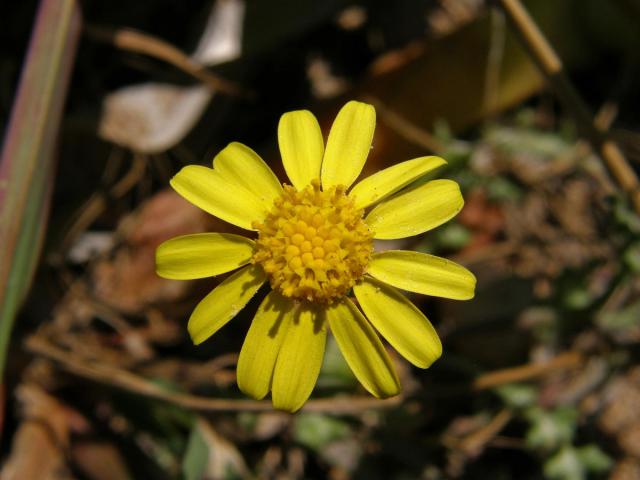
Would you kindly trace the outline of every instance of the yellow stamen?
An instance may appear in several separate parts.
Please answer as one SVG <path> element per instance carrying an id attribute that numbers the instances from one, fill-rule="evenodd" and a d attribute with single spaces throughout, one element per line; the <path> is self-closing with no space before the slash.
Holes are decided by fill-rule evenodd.
<path id="1" fill-rule="evenodd" d="M 328 303 L 345 295 L 364 274 L 371 255 L 373 234 L 363 220 L 363 210 L 355 208 L 353 201 L 346 196 L 344 186 L 334 186 L 325 191 L 321 191 L 320 180 L 314 180 L 305 189 L 298 191 L 290 186 L 285 186 L 282 196 L 275 200 L 273 208 L 262 223 L 253 223 L 259 234 L 252 261 L 261 265 L 268 276 L 272 287 L 287 297 L 314 302 Z"/>

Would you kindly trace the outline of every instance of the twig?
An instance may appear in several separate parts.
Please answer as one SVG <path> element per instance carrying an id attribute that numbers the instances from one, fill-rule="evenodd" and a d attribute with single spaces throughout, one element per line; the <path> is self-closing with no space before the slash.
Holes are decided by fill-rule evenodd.
<path id="1" fill-rule="evenodd" d="M 573 117 L 581 134 L 589 140 L 594 151 L 598 152 L 612 176 L 623 191 L 629 195 L 636 212 L 640 214 L 640 185 L 637 175 L 628 163 L 621 150 L 616 143 L 607 136 L 607 131 L 599 126 L 594 120 L 586 105 L 566 75 L 560 59 L 527 11 L 519 0 L 498 0 L 511 22 L 522 38 L 531 55 L 555 92 L 558 98 Z"/>
<path id="2" fill-rule="evenodd" d="M 107 207 L 109 199 L 120 198 L 130 191 L 140 180 L 144 174 L 147 163 L 147 157 L 139 155 L 134 155 L 133 162 L 129 171 L 111 187 L 108 192 L 99 191 L 93 194 L 81 208 L 73 223 L 68 229 L 61 244 L 60 250 L 63 254 L 68 251 L 73 241 L 93 223 L 104 212 Z"/>
<path id="3" fill-rule="evenodd" d="M 134 154 L 133 162 L 129 171 L 119 180 L 115 183 L 111 189 L 110 194 L 112 197 L 119 198 L 123 196 L 139 182 L 141 178 L 143 178 L 148 159 L 145 155 Z"/>
<path id="4" fill-rule="evenodd" d="M 200 81 L 212 89 L 230 95 L 244 97 L 249 97 L 253 95 L 234 83 L 215 74 L 180 50 L 176 47 L 161 39 L 145 33 L 126 28 L 110 29 L 95 26 L 87 28 L 87 33 L 95 39 L 113 44 L 117 48 L 147 55 L 164 61 L 176 67 Z"/>
<path id="5" fill-rule="evenodd" d="M 579 353 L 570 351 L 560 354 L 548 361 L 543 363 L 527 364 L 522 366 L 498 370 L 478 376 L 472 384 L 473 390 L 482 390 L 509 383 L 528 380 L 562 369 L 568 369 L 580 365 L 584 362 L 584 358 Z"/>
<path id="6" fill-rule="evenodd" d="M 25 345 L 27 349 L 34 354 L 45 357 L 57 363 L 63 368 L 74 375 L 127 391 L 134 394 L 168 402 L 190 410 L 205 412 L 236 411 L 273 411 L 272 402 L 266 401 L 223 399 L 211 398 L 169 391 L 158 385 L 136 374 L 109 365 L 91 362 L 84 359 L 76 358 L 68 352 L 56 346 L 47 340 L 37 335 L 33 335 L 26 340 Z M 334 414 L 358 414 L 367 409 L 380 409 L 393 407 L 401 403 L 403 399 L 402 395 L 382 400 L 369 397 L 352 396 L 324 399 L 309 400 L 302 409 L 308 412 L 318 412 Z"/>
<path id="7" fill-rule="evenodd" d="M 391 109 L 382 102 L 379 98 L 367 96 L 364 100 L 373 105 L 383 121 L 394 131 L 406 140 L 435 153 L 441 152 L 445 149 L 443 145 L 427 131 L 421 128 Z"/>
<path id="8" fill-rule="evenodd" d="M 495 438 L 500 431 L 506 426 L 513 417 L 513 413 L 507 409 L 503 409 L 487 423 L 487 424 L 460 440 L 458 448 L 472 455 L 479 454 L 490 441 Z"/>
<path id="9" fill-rule="evenodd" d="M 527 446 L 525 439 L 517 437 L 512 437 L 497 435 L 488 443 L 488 446 L 493 448 L 508 449 L 522 450 L 526 450 Z"/>

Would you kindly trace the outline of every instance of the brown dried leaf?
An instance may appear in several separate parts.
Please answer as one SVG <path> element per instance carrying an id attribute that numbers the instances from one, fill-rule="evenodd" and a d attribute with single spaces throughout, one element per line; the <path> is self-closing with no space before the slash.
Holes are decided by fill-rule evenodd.
<path id="1" fill-rule="evenodd" d="M 640 459 L 640 422 L 634 424 L 622 432 L 622 433 L 618 438 L 618 442 L 623 451 L 632 456 L 636 458 Z"/>
<path id="2" fill-rule="evenodd" d="M 65 450 L 69 447 L 70 432 L 75 431 L 85 431 L 88 427 L 86 421 L 81 415 L 67 407 L 35 385 L 21 384 L 16 391 L 16 395 L 21 406 L 23 419 L 13 439 L 10 456 L 0 472 L 0 477 L 5 480 L 21 480 L 28 479 L 51 480 L 59 480 L 73 478 L 66 465 Z"/>
<path id="3" fill-rule="evenodd" d="M 162 279 L 155 274 L 155 249 L 162 242 L 177 235 L 202 232 L 209 230 L 228 231 L 228 226 L 195 207 L 170 190 L 164 190 L 151 198 L 135 212 L 124 219 L 118 229 L 124 238 L 124 245 L 115 251 L 112 258 L 100 261 L 93 269 L 94 294 L 100 301 L 123 312 L 130 313 L 140 312 L 150 304 L 170 302 L 183 297 L 191 283 Z"/>
<path id="4" fill-rule="evenodd" d="M 616 464 L 609 477 L 609 480 L 637 480 L 640 476 L 640 461 L 630 458 L 626 458 Z"/>
<path id="5" fill-rule="evenodd" d="M 640 388 L 632 382 L 628 375 L 613 380 L 606 388 L 603 394 L 606 405 L 598 420 L 598 426 L 605 432 L 611 435 L 618 435 L 638 421 L 637 411 L 640 411 Z"/>
<path id="6" fill-rule="evenodd" d="M 76 465 L 89 480 L 128 480 L 133 478 L 129 471 L 125 462 L 119 451 L 114 445 L 104 442 L 94 442 L 88 441 L 74 444 L 71 450 L 71 455 L 73 460 Z"/>

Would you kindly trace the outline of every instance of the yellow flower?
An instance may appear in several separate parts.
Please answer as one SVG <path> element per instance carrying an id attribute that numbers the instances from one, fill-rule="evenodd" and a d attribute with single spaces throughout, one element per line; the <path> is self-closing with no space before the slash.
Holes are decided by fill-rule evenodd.
<path id="1" fill-rule="evenodd" d="M 341 109 L 333 124 L 325 147 L 319 124 L 313 114 L 306 110 L 284 113 L 278 126 L 278 140 L 284 168 L 293 186 L 282 185 L 262 159 L 251 148 L 232 142 L 214 158 L 213 168 L 193 165 L 184 167 L 170 182 L 173 188 L 188 201 L 219 218 L 244 229 L 257 232 L 256 240 L 233 234 L 206 233 L 177 237 L 159 245 L 156 256 L 158 275 L 172 279 L 193 279 L 219 275 L 237 269 L 198 304 L 189 319 L 188 330 L 195 344 L 201 344 L 239 313 L 267 280 L 272 288 L 258 308 L 242 347 L 237 368 L 237 383 L 243 392 L 259 400 L 271 391 L 274 407 L 296 412 L 310 396 L 322 364 L 328 326 L 355 376 L 369 392 L 380 399 L 400 393 L 399 380 L 378 333 L 412 364 L 425 369 L 441 356 L 442 345 L 430 321 L 397 289 L 454 299 L 473 298 L 476 279 L 466 268 L 442 258 L 410 251 L 392 250 L 373 253 L 373 239 L 397 239 L 417 235 L 445 223 L 459 212 L 464 204 L 458 185 L 452 180 L 436 180 L 410 187 L 411 183 L 447 162 L 438 157 L 426 156 L 400 163 L 364 179 L 348 190 L 361 172 L 371 146 L 375 124 L 375 109 L 370 105 L 351 100 Z M 352 291 L 362 310 L 347 296 Z"/>

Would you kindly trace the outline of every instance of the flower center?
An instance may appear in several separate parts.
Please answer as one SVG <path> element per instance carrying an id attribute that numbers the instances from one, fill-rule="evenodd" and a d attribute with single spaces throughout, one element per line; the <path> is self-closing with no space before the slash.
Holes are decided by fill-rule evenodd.
<path id="1" fill-rule="evenodd" d="M 345 196 L 345 186 L 334 186 L 322 192 L 319 180 L 314 180 L 301 191 L 285 184 L 282 196 L 275 200 L 273 208 L 262 223 L 257 222 L 253 225 L 259 233 L 252 261 L 261 265 L 268 276 L 272 287 L 287 297 L 312 302 L 328 303 L 345 295 L 364 274 L 372 251 L 372 233 L 363 220 L 363 210 L 355 208 L 352 200 Z"/>

